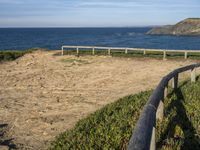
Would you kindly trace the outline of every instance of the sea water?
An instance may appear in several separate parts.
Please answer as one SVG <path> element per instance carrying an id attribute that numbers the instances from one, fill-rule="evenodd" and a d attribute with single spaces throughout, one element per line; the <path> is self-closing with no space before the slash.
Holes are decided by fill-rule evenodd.
<path id="1" fill-rule="evenodd" d="M 125 47 L 136 48 L 148 48 L 163 49 L 167 49 L 200 50 L 200 36 L 169 36 L 167 35 L 163 36 L 147 35 L 146 32 L 150 30 L 150 27 L 142 27 L 138 28 L 134 27 L 135 28 L 0 28 L 0 50 L 25 50 L 31 48 L 37 48 L 35 47 L 46 48 L 52 50 L 60 50 L 62 45 L 97 46 Z"/>

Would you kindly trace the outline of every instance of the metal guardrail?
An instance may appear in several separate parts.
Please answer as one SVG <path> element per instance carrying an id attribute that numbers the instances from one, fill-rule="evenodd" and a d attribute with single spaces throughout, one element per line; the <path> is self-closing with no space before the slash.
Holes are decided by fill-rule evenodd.
<path id="1" fill-rule="evenodd" d="M 156 148 L 155 131 L 156 133 L 155 125 L 156 127 L 156 119 L 158 119 L 162 122 L 164 110 L 164 105 L 163 101 L 167 95 L 168 90 L 168 86 L 170 79 L 172 82 L 172 88 L 176 89 L 178 86 L 178 77 L 180 73 L 191 70 L 191 82 L 195 82 L 196 78 L 196 68 L 200 67 L 200 63 L 196 63 L 198 64 L 195 64 L 176 69 L 164 77 L 162 79 L 159 84 L 150 97 L 148 101 L 144 107 L 143 112 L 142 112 L 134 130 L 133 134 L 129 142 L 128 150 L 155 150 Z"/>
<path id="2" fill-rule="evenodd" d="M 120 50 L 125 52 L 125 54 L 128 54 L 129 51 L 143 51 L 143 54 L 146 55 L 146 52 L 163 52 L 163 59 L 166 59 L 167 55 L 167 52 L 182 53 L 184 53 L 184 58 L 187 59 L 188 53 L 200 53 L 200 50 L 172 50 L 156 49 L 151 49 L 135 48 L 119 47 L 105 47 L 89 46 L 62 46 L 61 55 L 65 54 L 64 53 L 64 49 L 68 48 L 71 49 L 75 49 L 78 55 L 81 49 L 91 49 L 93 55 L 95 54 L 95 50 L 101 49 L 103 50 L 107 50 L 109 55 L 111 54 L 111 51 L 114 52 L 117 50 Z"/>

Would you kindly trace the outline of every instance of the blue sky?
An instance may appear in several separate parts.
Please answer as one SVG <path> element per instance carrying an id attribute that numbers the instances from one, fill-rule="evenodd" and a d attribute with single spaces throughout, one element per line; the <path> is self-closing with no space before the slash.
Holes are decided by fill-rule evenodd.
<path id="1" fill-rule="evenodd" d="M 0 27 L 106 27 L 139 26 L 160 25 L 169 24 L 173 24 L 183 19 L 190 17 L 200 17 L 200 0 L 0 0 Z"/>

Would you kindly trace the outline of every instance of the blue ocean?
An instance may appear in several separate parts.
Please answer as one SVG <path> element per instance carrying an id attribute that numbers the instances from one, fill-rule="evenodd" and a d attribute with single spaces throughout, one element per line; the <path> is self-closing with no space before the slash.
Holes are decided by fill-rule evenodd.
<path id="1" fill-rule="evenodd" d="M 61 45 L 66 45 L 97 46 L 105 46 L 120 47 L 143 48 L 168 49 L 200 50 L 200 36 L 161 36 L 145 35 L 146 32 L 152 28 L 144 28 L 0 28 L 0 50 L 25 50 L 31 48 L 37 48 L 35 47 L 46 48 L 52 50 L 56 50 L 61 49 Z"/>

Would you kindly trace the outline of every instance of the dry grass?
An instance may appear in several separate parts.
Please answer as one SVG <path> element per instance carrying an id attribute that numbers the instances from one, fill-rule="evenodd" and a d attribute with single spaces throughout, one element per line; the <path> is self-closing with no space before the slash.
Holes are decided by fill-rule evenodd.
<path id="1" fill-rule="evenodd" d="M 127 95 L 133 94 L 150 89 L 154 88 L 160 80 L 163 75 L 174 69 L 195 62 L 190 60 L 179 61 L 171 60 L 165 61 L 146 58 L 122 58 L 106 56 L 86 56 L 78 58 L 74 56 L 54 56 L 56 51 L 51 52 L 45 51 L 37 51 L 26 55 L 14 61 L 0 64 L 0 98 L 1 102 L 0 109 L 0 122 L 9 124 L 7 136 L 14 138 L 14 143 L 21 149 L 45 149 L 55 137 L 67 129 L 74 127 L 78 120 L 85 117 L 89 114 L 118 99 Z M 67 59 L 71 61 L 63 61 Z"/>

